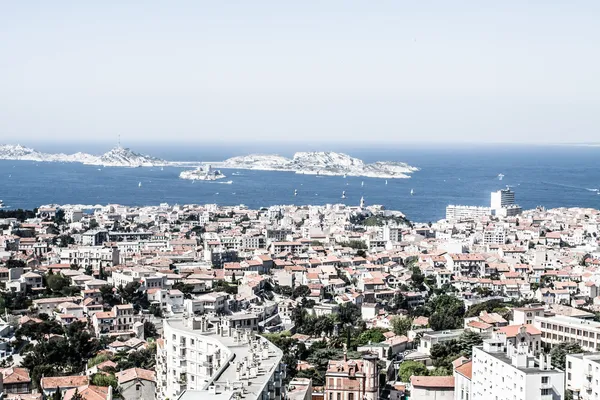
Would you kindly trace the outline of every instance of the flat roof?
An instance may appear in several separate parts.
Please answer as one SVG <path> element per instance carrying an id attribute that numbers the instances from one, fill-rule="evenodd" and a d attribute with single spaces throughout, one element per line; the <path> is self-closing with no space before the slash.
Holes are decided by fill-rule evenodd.
<path id="1" fill-rule="evenodd" d="M 206 332 L 195 330 L 186 325 L 183 319 L 165 319 L 164 321 L 172 328 L 190 335 L 205 337 L 217 342 L 228 349 L 234 356 L 231 363 L 217 376 L 213 375 L 212 380 L 205 384 L 205 388 L 212 384 L 217 385 L 217 392 L 221 391 L 223 396 L 227 397 L 226 385 L 238 381 L 236 374 L 236 369 L 235 362 L 240 362 L 250 355 L 250 347 L 248 343 L 241 343 L 234 340 L 234 337 L 226 336 L 222 336 L 216 333 L 216 328 Z M 269 380 L 274 370 L 279 364 L 283 356 L 283 352 L 277 347 L 263 337 L 256 335 L 256 339 L 262 341 L 269 343 L 269 359 L 261 359 L 261 367 L 266 373 L 249 379 L 250 384 L 244 384 L 244 389 L 255 398 L 262 392 L 265 385 Z M 190 390 L 190 396 L 181 395 L 180 399 L 195 398 Z M 204 395 L 208 391 L 202 391 Z"/>

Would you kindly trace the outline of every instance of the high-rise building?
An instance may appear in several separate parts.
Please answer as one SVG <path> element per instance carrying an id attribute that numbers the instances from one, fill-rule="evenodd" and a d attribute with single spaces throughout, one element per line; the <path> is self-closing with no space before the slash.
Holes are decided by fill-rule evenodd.
<path id="1" fill-rule="evenodd" d="M 234 328 L 231 320 L 224 318 L 209 319 L 206 315 L 197 318 L 165 319 L 163 323 L 164 331 L 164 340 L 158 344 L 156 369 L 157 383 L 157 399 L 212 399 L 227 400 L 234 399 L 261 400 L 265 399 L 280 400 L 286 396 L 282 383 L 285 376 L 285 368 L 281 361 L 283 354 L 277 347 L 251 330 L 247 329 Z"/>
<path id="2" fill-rule="evenodd" d="M 491 193 L 491 208 L 494 210 L 498 210 L 515 204 L 515 193 L 511 189 L 507 187 L 508 188 Z"/>
<path id="3" fill-rule="evenodd" d="M 514 347 L 501 338 L 496 337 L 484 340 L 483 346 L 473 347 L 471 389 L 471 399 L 526 400 L 532 399 L 549 400 L 559 400 L 564 398 L 564 372 L 553 368 L 550 361 L 550 356 L 542 353 L 537 360 L 530 352 L 527 345 L 519 343 Z"/>

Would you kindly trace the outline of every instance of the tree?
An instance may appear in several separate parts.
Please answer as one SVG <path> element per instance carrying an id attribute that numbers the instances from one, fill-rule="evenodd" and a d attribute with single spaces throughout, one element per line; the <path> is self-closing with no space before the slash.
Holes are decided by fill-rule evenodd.
<path id="1" fill-rule="evenodd" d="M 62 400 L 63 396 L 62 397 L 62 392 L 60 388 L 57 388 L 55 392 L 52 396 L 52 400 Z"/>
<path id="2" fill-rule="evenodd" d="M 383 334 L 383 330 L 379 328 L 372 328 L 366 330 L 359 335 L 357 339 L 356 346 L 362 346 L 369 343 L 380 343 L 384 341 L 385 337 Z"/>
<path id="3" fill-rule="evenodd" d="M 89 229 L 92 230 L 90 229 L 95 229 L 99 227 L 99 226 L 98 222 L 94 219 L 92 219 L 89 224 Z"/>
<path id="4" fill-rule="evenodd" d="M 408 331 L 411 329 L 413 320 L 411 318 L 407 317 L 401 317 L 397 316 L 392 319 L 391 324 L 392 322 L 392 329 L 395 334 L 400 336 L 405 335 L 407 335 Z"/>
<path id="5" fill-rule="evenodd" d="M 25 262 L 21 260 L 20 260 L 11 259 L 7 260 L 5 265 L 7 269 L 18 268 L 24 268 L 26 267 L 26 263 Z"/>
<path id="6" fill-rule="evenodd" d="M 53 221 L 56 225 L 61 225 L 65 223 L 66 223 L 64 210 L 60 209 L 57 209 L 54 216 Z"/>
<path id="7" fill-rule="evenodd" d="M 132 281 L 134 282 L 127 283 L 124 288 L 121 284 L 117 290 L 118 293 L 122 300 L 123 304 L 132 304 L 136 310 L 145 309 L 149 308 L 149 302 L 146 294 L 141 288 L 141 284 L 137 281 Z"/>
<path id="8" fill-rule="evenodd" d="M 60 274 L 48 274 L 46 278 L 46 284 L 49 289 L 54 293 L 61 292 L 65 288 L 69 286 L 69 279 L 65 277 Z"/>
<path id="9" fill-rule="evenodd" d="M 118 387 L 118 382 L 114 374 L 110 374 L 100 373 L 96 373 L 91 376 L 91 382 L 93 385 L 105 387 L 112 386 L 113 391 L 117 391 Z"/>
<path id="10" fill-rule="evenodd" d="M 153 323 L 149 321 L 145 321 L 144 324 L 144 337 L 147 341 L 148 338 L 154 338 L 158 337 L 158 335 L 156 327 Z"/>
<path id="11" fill-rule="evenodd" d="M 305 297 L 310 295 L 311 291 L 309 287 L 305 285 L 300 285 L 293 290 L 292 297 L 295 299 L 299 297 Z"/>
<path id="12" fill-rule="evenodd" d="M 409 382 L 411 376 L 428 376 L 428 371 L 424 364 L 414 361 L 404 361 L 400 366 L 398 375 L 401 382 Z"/>
<path id="13" fill-rule="evenodd" d="M 566 367 L 566 354 L 572 354 L 583 353 L 583 350 L 577 342 L 562 342 L 552 348 L 550 352 L 551 362 L 553 366 L 560 369 L 564 371 Z"/>
<path id="14" fill-rule="evenodd" d="M 114 305 L 119 304 L 119 302 L 114 293 L 114 289 L 112 286 L 108 285 L 104 285 L 99 288 L 102 298 L 103 303 L 107 304 L 109 307 L 113 307 Z"/>
<path id="15" fill-rule="evenodd" d="M 70 399 L 71 400 L 85 400 L 83 396 L 78 392 L 78 388 L 76 388 L 74 393 Z"/>
<path id="16" fill-rule="evenodd" d="M 461 354 L 467 358 L 471 358 L 473 346 L 480 346 L 483 342 L 483 338 L 479 333 L 468 330 L 465 330 L 461 335 L 459 339 L 459 344 L 461 348 Z"/>

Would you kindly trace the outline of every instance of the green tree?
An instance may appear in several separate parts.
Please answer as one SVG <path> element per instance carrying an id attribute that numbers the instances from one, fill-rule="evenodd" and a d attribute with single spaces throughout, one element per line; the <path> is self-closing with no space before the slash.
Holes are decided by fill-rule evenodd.
<path id="1" fill-rule="evenodd" d="M 154 338 L 158 337 L 158 335 L 156 327 L 153 323 L 149 321 L 145 321 L 144 324 L 144 337 L 147 341 L 148 338 Z"/>
<path id="2" fill-rule="evenodd" d="M 109 307 L 113 307 L 114 305 L 119 304 L 119 302 L 115 295 L 113 286 L 108 285 L 104 285 L 99 288 L 102 298 L 103 303 L 107 304 Z"/>
<path id="3" fill-rule="evenodd" d="M 404 361 L 400 366 L 398 375 L 401 382 L 405 382 L 406 383 L 410 381 L 411 376 L 428 376 L 428 370 L 424 364 L 414 361 Z"/>
<path id="4" fill-rule="evenodd" d="M 365 345 L 369 343 L 380 343 L 384 341 L 385 337 L 383 334 L 383 330 L 379 328 L 372 328 L 364 331 L 358 336 L 356 345 L 361 346 Z"/>
<path id="5" fill-rule="evenodd" d="M 553 366 L 560 369 L 564 371 L 566 367 L 566 354 L 572 354 L 583 353 L 583 350 L 580 345 L 576 342 L 562 342 L 552 348 L 550 352 L 551 362 Z"/>
<path id="6" fill-rule="evenodd" d="M 74 393 L 71 397 L 70 400 L 85 400 L 83 396 L 78 392 L 78 388 L 76 388 Z"/>
<path id="7" fill-rule="evenodd" d="M 65 277 L 60 274 L 49 274 L 46 278 L 46 283 L 48 288 L 54 293 L 61 292 L 65 288 L 69 286 L 69 279 Z"/>
<path id="8" fill-rule="evenodd" d="M 299 297 L 305 297 L 310 295 L 311 291 L 309 287 L 305 285 L 299 285 L 298 287 L 294 288 L 292 295 L 293 298 L 295 299 Z"/>
<path id="9" fill-rule="evenodd" d="M 392 319 L 391 324 L 392 322 L 392 328 L 393 332 L 397 335 L 407 335 L 408 331 L 411 329 L 413 320 L 411 318 L 407 317 L 401 317 L 397 316 Z"/>
<path id="10" fill-rule="evenodd" d="M 461 354 L 467 358 L 471 358 L 473 346 L 480 346 L 483 342 L 483 338 L 479 333 L 468 330 L 465 330 L 461 335 L 459 339 L 459 344 L 461 348 Z"/>
<path id="11" fill-rule="evenodd" d="M 111 374 L 97 373 L 91 376 L 91 382 L 93 385 L 105 387 L 112 386 L 114 392 L 118 390 L 118 382 L 115 375 Z"/>

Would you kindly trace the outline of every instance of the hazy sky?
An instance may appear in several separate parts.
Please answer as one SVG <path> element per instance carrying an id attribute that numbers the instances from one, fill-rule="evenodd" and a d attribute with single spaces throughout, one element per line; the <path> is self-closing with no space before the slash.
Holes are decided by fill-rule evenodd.
<path id="1" fill-rule="evenodd" d="M 111 139 L 120 133 L 124 140 L 237 141 L 273 140 L 407 142 L 459 141 L 472 142 L 600 142 L 600 1 L 557 0 L 453 1 L 402 0 L 352 1 L 257 1 L 123 1 L 0 0 L 0 142 Z"/>

